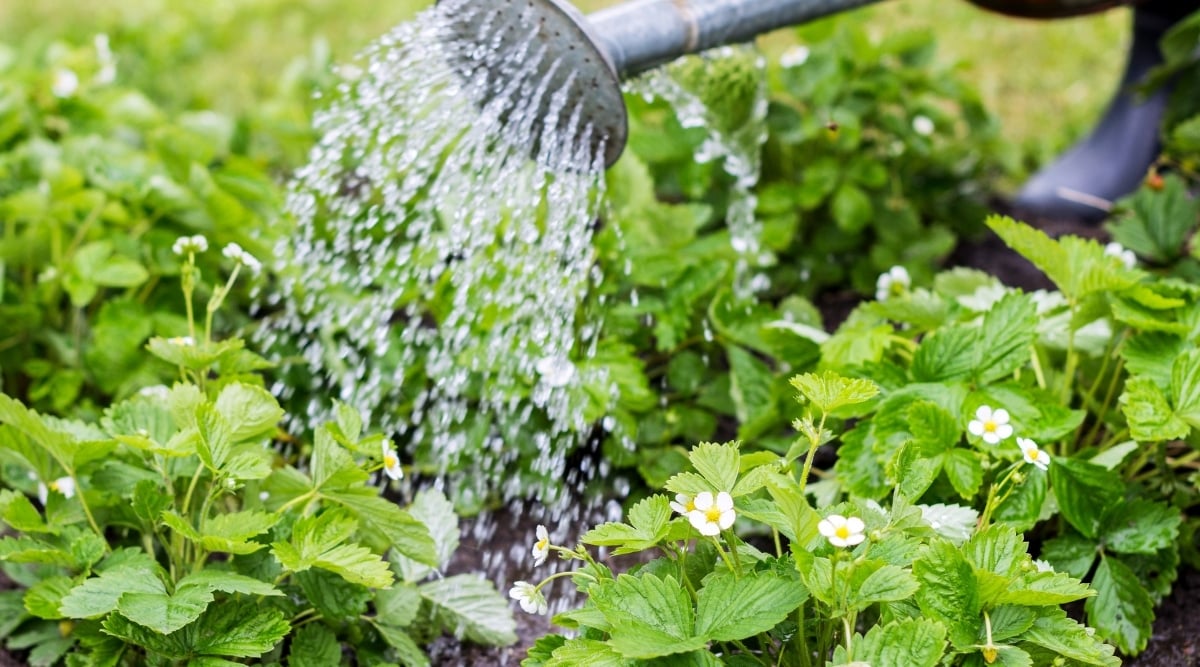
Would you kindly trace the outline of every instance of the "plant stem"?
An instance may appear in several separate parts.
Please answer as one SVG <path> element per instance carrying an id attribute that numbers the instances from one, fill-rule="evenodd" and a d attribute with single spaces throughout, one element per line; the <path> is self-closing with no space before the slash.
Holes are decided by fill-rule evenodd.
<path id="1" fill-rule="evenodd" d="M 803 498 L 805 491 L 809 474 L 811 470 L 816 451 L 819 447 L 827 416 L 824 412 L 817 427 L 815 439 L 810 439 L 810 447 L 806 457 L 799 483 L 801 497 Z"/>

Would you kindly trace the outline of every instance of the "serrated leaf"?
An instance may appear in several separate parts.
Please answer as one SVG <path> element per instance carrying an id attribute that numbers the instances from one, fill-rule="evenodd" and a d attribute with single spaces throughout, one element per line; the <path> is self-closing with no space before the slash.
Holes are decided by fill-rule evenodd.
<path id="1" fill-rule="evenodd" d="M 667 497 L 660 495 L 655 495 L 642 500 L 631 508 L 629 512 L 630 525 L 619 523 L 605 523 L 589 531 L 581 539 L 583 543 L 599 546 L 617 546 L 614 555 L 621 555 L 651 549 L 668 536 L 668 524 L 672 512 Z"/>
<path id="2" fill-rule="evenodd" d="M 346 542 L 357 528 L 357 522 L 344 511 L 330 510 L 318 515 L 299 519 L 293 528 L 290 543 L 272 543 L 272 550 L 279 562 L 288 570 L 298 572 L 317 567 L 334 572 L 350 582 L 372 587 L 387 587 L 392 583 L 393 577 L 386 561 L 368 549 L 356 544 Z"/>
<path id="3" fill-rule="evenodd" d="M 1182 518 L 1180 512 L 1164 503 L 1141 499 L 1134 499 L 1112 506 L 1101 520 L 1101 537 L 1107 548 L 1117 553 L 1136 554 L 1151 554 L 1176 543 Z"/>
<path id="4" fill-rule="evenodd" d="M 240 554 L 251 554 L 267 545 L 249 540 L 266 532 L 280 520 L 280 515 L 256 510 L 249 510 L 217 515 L 205 520 L 200 532 L 200 543 L 207 551 Z"/>
<path id="5" fill-rule="evenodd" d="M 1144 650 L 1152 631 L 1154 617 L 1152 600 L 1132 570 L 1117 558 L 1103 556 L 1090 584 L 1098 593 L 1084 604 L 1089 624 L 1094 627 L 1099 635 L 1113 643 L 1122 652 L 1132 655 Z"/>
<path id="6" fill-rule="evenodd" d="M 968 561 L 978 568 L 1007 577 L 1014 574 L 1027 552 L 1027 546 L 1013 528 L 1003 525 L 992 525 L 977 533 L 963 546 L 963 552 Z"/>
<path id="7" fill-rule="evenodd" d="M 942 457 L 940 453 L 930 452 L 918 442 L 912 440 L 900 447 L 889 470 L 890 476 L 897 480 L 897 490 L 905 497 L 914 501 L 920 498 L 939 475 L 942 469 Z"/>
<path id="8" fill-rule="evenodd" d="M 772 394 L 773 372 L 769 366 L 750 352 L 739 346 L 727 344 L 726 352 L 729 365 L 730 395 L 734 404 L 739 424 L 739 437 L 746 438 L 757 436 L 768 426 L 775 421 L 778 415 L 775 401 Z"/>
<path id="9" fill-rule="evenodd" d="M 1030 349 L 1036 334 L 1037 317 L 1035 304 L 1031 296 L 1016 292 L 1009 292 L 984 315 L 979 331 L 978 341 L 973 350 L 973 375 L 979 383 L 987 383 L 1010 375 L 1030 361 Z"/>
<path id="10" fill-rule="evenodd" d="M 1097 637 L 1093 637 L 1083 625 L 1067 617 L 1066 613 L 1058 608 L 1047 611 L 1041 611 L 1031 628 L 1021 635 L 1022 640 L 1043 647 L 1067 658 L 1091 665 L 1100 665 L 1104 667 L 1119 667 L 1121 661 L 1113 655 L 1113 647 L 1104 643 Z"/>
<path id="11" fill-rule="evenodd" d="M 475 642 L 494 645 L 509 645 L 516 641 L 515 624 L 506 600 L 501 597 L 491 583 L 476 575 L 462 574 L 422 584 L 419 588 L 421 596 L 434 605 L 436 617 L 447 631 Z"/>
<path id="12" fill-rule="evenodd" d="M 0 490 L 0 519 L 14 530 L 21 533 L 57 533 L 58 529 L 47 525 L 40 513 L 26 495 L 10 489 Z"/>
<path id="13" fill-rule="evenodd" d="M 809 373 L 793 376 L 790 380 L 791 385 L 807 400 L 823 413 L 827 414 L 842 407 L 863 403 L 872 399 L 879 393 L 879 387 L 869 380 L 858 378 L 846 378 L 828 369 L 819 373 Z"/>
<path id="14" fill-rule="evenodd" d="M 197 432 L 199 437 L 196 443 L 197 454 L 206 467 L 215 472 L 219 472 L 224 465 L 232 449 L 231 425 L 225 419 L 211 404 L 203 403 L 196 408 L 195 421 Z"/>
<path id="15" fill-rule="evenodd" d="M 1129 423 L 1131 437 L 1140 442 L 1154 442 L 1184 438 L 1190 431 L 1190 426 L 1177 416 L 1161 390 L 1150 377 L 1135 377 L 1127 381 L 1119 402 Z"/>
<path id="16" fill-rule="evenodd" d="M 197 619 L 214 599 L 213 593 L 202 587 L 180 587 L 175 594 L 127 592 L 121 595 L 118 602 L 117 611 L 130 620 L 138 624 L 164 634 L 170 634 Z"/>
<path id="17" fill-rule="evenodd" d="M 679 494 L 680 493 L 690 496 L 694 496 L 700 493 L 713 491 L 712 485 L 706 480 L 698 474 L 686 471 L 675 474 L 666 482 L 665 487 L 668 491 Z"/>
<path id="18" fill-rule="evenodd" d="M 708 491 L 715 493 L 721 491 L 731 491 L 736 483 L 739 469 L 739 449 L 736 443 L 717 444 L 713 443 L 700 443 L 694 447 L 689 454 L 689 459 L 696 470 L 711 486 Z"/>
<path id="19" fill-rule="evenodd" d="M 884 625 L 876 625 L 862 637 L 857 637 L 854 642 L 854 658 L 861 663 L 880 666 L 891 665 L 910 667 L 934 667 L 942 657 L 946 644 L 946 628 L 941 624 L 927 619 L 913 618 L 900 620 Z"/>
<path id="20" fill-rule="evenodd" d="M 1109 226 L 1113 239 L 1125 247 L 1157 264 L 1167 264 L 1181 257 L 1185 251 L 1185 243 L 1195 226 L 1200 210 L 1200 205 L 1189 194 L 1183 180 L 1177 174 L 1168 174 L 1163 179 L 1163 187 L 1159 190 L 1141 188 L 1123 202 L 1125 213 Z"/>
<path id="21" fill-rule="evenodd" d="M 1100 548 L 1096 541 L 1082 536 L 1070 531 L 1066 531 L 1042 544 L 1041 558 L 1046 561 L 1057 571 L 1067 573 L 1079 579 L 1085 578 L 1090 571 Z"/>
<path id="22" fill-rule="evenodd" d="M 196 627 L 194 648 L 201 655 L 237 657 L 257 657 L 270 650 L 287 635 L 291 628 L 281 611 L 268 607 L 260 607 L 254 602 L 226 603 L 214 605 L 201 618 Z"/>
<path id="23" fill-rule="evenodd" d="M 983 473 L 982 464 L 979 454 L 969 449 L 956 448 L 945 452 L 942 456 L 942 468 L 946 476 L 957 493 L 965 500 L 969 501 L 974 498 L 982 485 Z"/>
<path id="24" fill-rule="evenodd" d="M 981 603 L 978 591 L 978 584 L 971 566 L 960 550 L 948 541 L 936 539 L 923 549 L 920 556 L 913 564 L 913 574 L 921 585 L 914 597 L 924 615 L 945 625 L 949 629 L 948 638 L 960 650 L 974 643 L 981 625 L 980 618 Z"/>
<path id="25" fill-rule="evenodd" d="M 1103 291 L 1124 289 L 1136 283 L 1136 273 L 1122 269 L 1114 258 L 1104 256 L 1102 248 L 1095 242 L 1069 236 L 1056 241 L 1041 231 L 1007 217 L 993 215 L 987 219 L 987 225 L 1010 247 L 1030 261 L 1050 279 L 1068 299 L 1079 300 L 1091 293 Z"/>
<path id="26" fill-rule="evenodd" d="M 51 576 L 39 581 L 24 592 L 24 608 L 32 615 L 40 619 L 56 620 L 64 617 L 60 609 L 62 598 L 75 586 L 75 582 L 70 578 L 65 576 Z"/>
<path id="27" fill-rule="evenodd" d="M 1096 593 L 1077 579 L 1066 573 L 1048 572 L 1036 572 L 1021 577 L 1008 588 L 997 600 L 997 604 L 1007 604 L 1031 606 L 1062 605 L 1092 596 Z"/>
<path id="28" fill-rule="evenodd" d="M 398 583 L 391 588 L 375 591 L 375 605 L 377 620 L 381 623 L 400 628 L 405 627 L 412 623 L 420 609 L 421 599 L 419 590 L 413 585 L 406 583 Z"/>
<path id="29" fill-rule="evenodd" d="M 412 638 L 405 630 L 384 624 L 375 624 L 376 629 L 387 644 L 395 650 L 400 663 L 406 667 L 429 667 L 429 660 L 425 652 Z"/>
<path id="30" fill-rule="evenodd" d="M 346 445 L 358 441 L 361 437 L 363 425 L 362 415 L 358 410 L 347 404 L 336 400 L 334 406 L 336 419 L 337 433 L 346 440 Z"/>
<path id="31" fill-rule="evenodd" d="M 444 568 L 449 562 L 458 547 L 460 531 L 458 519 L 453 505 L 442 492 L 429 488 L 417 494 L 408 508 L 409 514 L 427 527 L 433 543 L 439 568 Z M 394 560 L 399 567 L 404 580 L 412 582 L 419 581 L 432 573 L 433 568 L 399 554 Z"/>
<path id="32" fill-rule="evenodd" d="M 434 567 L 438 566 L 438 553 L 429 529 L 420 521 L 391 501 L 379 496 L 379 490 L 372 487 L 357 487 L 325 492 L 326 498 L 352 511 L 362 524 L 366 534 L 379 536 L 381 546 L 389 547 L 413 560 Z"/>
<path id="33" fill-rule="evenodd" d="M 210 567 L 190 574 L 181 579 L 176 586 L 176 590 L 187 588 L 196 588 L 211 591 L 218 591 L 231 594 L 236 593 L 261 596 L 282 596 L 283 594 L 270 583 L 244 575 L 229 571 L 221 570 Z"/>
<path id="34" fill-rule="evenodd" d="M 1015 487 L 1011 495 L 1000 505 L 995 514 L 996 519 L 1010 525 L 1018 531 L 1028 531 L 1037 523 L 1047 502 L 1049 483 L 1049 474 L 1037 468 L 1029 467 L 1022 483 Z"/>
<path id="35" fill-rule="evenodd" d="M 1077 530 L 1086 537 L 1097 538 L 1101 519 L 1106 511 L 1119 501 L 1123 483 L 1117 474 L 1102 467 L 1089 462 L 1054 456 L 1051 462 L 1049 476 L 1062 516 Z"/>
<path id="36" fill-rule="evenodd" d="M 98 576 L 87 579 L 71 590 L 61 601 L 60 610 L 63 615 L 70 618 L 98 618 L 116 609 L 121 597 L 127 593 L 166 594 L 165 586 L 158 577 L 152 565 L 144 562 L 136 561 L 128 564 L 107 569 Z"/>
<path id="37" fill-rule="evenodd" d="M 295 580 L 299 585 L 305 597 L 322 616 L 332 622 L 347 621 L 358 618 L 365 614 L 372 596 L 372 591 L 363 585 L 350 582 L 333 572 L 321 569 L 310 569 L 295 574 Z"/>
<path id="38" fill-rule="evenodd" d="M 704 647 L 707 643 L 706 639 L 694 633 L 694 615 L 692 603 L 686 592 L 677 580 L 669 575 L 663 579 L 648 573 L 636 577 L 624 574 L 591 588 L 592 600 L 611 626 L 610 645 L 625 658 L 646 659 L 691 651 Z"/>
<path id="39" fill-rule="evenodd" d="M 230 437 L 235 442 L 271 434 L 284 415 L 284 411 L 273 396 L 263 388 L 236 382 L 223 386 L 213 406 L 231 428 Z"/>
<path id="40" fill-rule="evenodd" d="M 634 662 L 625 659 L 609 644 L 596 640 L 576 638 L 568 640 L 560 647 L 554 650 L 550 659 L 544 663 L 544 667 L 630 667 Z"/>
<path id="41" fill-rule="evenodd" d="M 911 369 L 915 382 L 943 382 L 968 378 L 974 367 L 974 355 L 978 347 L 979 329 L 964 325 L 953 325 L 938 330 L 925 337 L 914 354 Z"/>
<path id="42" fill-rule="evenodd" d="M 731 641 L 743 639 L 771 629 L 794 611 L 809 596 L 797 576 L 785 577 L 775 571 L 762 571 L 749 573 L 739 579 L 732 572 L 722 571 L 711 575 L 704 580 L 704 585 L 697 594 L 695 633 L 714 641 Z"/>
<path id="43" fill-rule="evenodd" d="M 291 641 L 291 646 L 288 656 L 288 667 L 325 667 L 342 664 L 342 650 L 336 636 L 324 625 L 313 623 L 298 628 Z"/>
<path id="44" fill-rule="evenodd" d="M 848 603 L 854 608 L 861 611 L 873 604 L 884 602 L 893 602 L 908 599 L 919 588 L 919 584 L 911 572 L 895 565 L 883 564 L 861 580 L 858 568 L 854 569 Z"/>

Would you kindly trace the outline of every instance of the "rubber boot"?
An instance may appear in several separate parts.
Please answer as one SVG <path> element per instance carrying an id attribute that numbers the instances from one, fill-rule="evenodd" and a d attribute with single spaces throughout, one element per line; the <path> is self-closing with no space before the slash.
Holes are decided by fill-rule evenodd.
<path id="1" fill-rule="evenodd" d="M 1167 30 L 1177 21 L 1200 7 L 1200 3 L 1188 0 L 1156 0 L 1134 8 L 1133 33 L 1126 67 L 1119 90 L 1092 133 L 1034 176 L 1019 192 L 1013 203 L 1020 212 L 1031 217 L 1070 218 L 1088 222 L 1098 222 L 1106 216 L 1113 201 L 1131 193 L 1139 186 L 1160 151 L 1160 124 L 1169 92 L 1161 89 L 1145 99 L 1133 89 L 1150 69 L 1163 63 L 1158 43 Z"/>

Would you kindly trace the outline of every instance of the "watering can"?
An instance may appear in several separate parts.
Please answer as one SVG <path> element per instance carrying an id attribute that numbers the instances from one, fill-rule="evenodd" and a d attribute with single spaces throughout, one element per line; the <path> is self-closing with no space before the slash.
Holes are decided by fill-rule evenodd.
<path id="1" fill-rule="evenodd" d="M 568 139 L 579 140 L 590 125 L 589 141 L 596 151 L 603 150 L 605 166 L 610 168 L 624 150 L 629 125 L 619 81 L 685 55 L 733 43 L 747 42 L 766 32 L 874 4 L 877 0 L 631 0 L 585 16 L 566 0 L 479 0 L 473 11 L 458 11 L 447 17 L 450 29 L 463 43 L 492 41 L 503 47 L 516 48 L 531 38 L 539 49 L 540 66 L 486 72 L 491 84 L 481 86 L 482 95 L 497 95 L 520 88 L 500 78 L 518 76 L 536 80 L 548 79 L 548 89 L 566 91 L 566 103 L 583 116 L 568 128 L 561 113 L 550 113 L 548 96 L 536 112 L 537 122 L 558 122 L 553 131 L 576 134 Z M 1131 0 L 970 0 L 974 5 L 1025 18 L 1057 18 L 1105 10 Z M 499 69 L 485 60 L 459 59 L 460 70 Z"/>

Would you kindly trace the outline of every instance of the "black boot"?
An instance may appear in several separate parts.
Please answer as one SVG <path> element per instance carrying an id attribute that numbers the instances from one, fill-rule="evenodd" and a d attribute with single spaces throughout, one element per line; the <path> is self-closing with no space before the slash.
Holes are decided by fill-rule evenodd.
<path id="1" fill-rule="evenodd" d="M 1159 139 L 1160 123 L 1167 100 L 1168 91 L 1160 90 L 1144 100 L 1133 89 L 1149 70 L 1163 62 L 1158 42 L 1173 24 L 1199 7 L 1200 3 L 1186 0 L 1155 0 L 1134 8 L 1133 35 L 1126 68 L 1118 91 L 1098 125 L 1091 134 L 1033 177 L 1017 195 L 1014 204 L 1020 213 L 1035 217 L 1070 218 L 1094 222 L 1104 218 L 1112 202 L 1134 191 L 1142 181 L 1161 148 Z"/>

